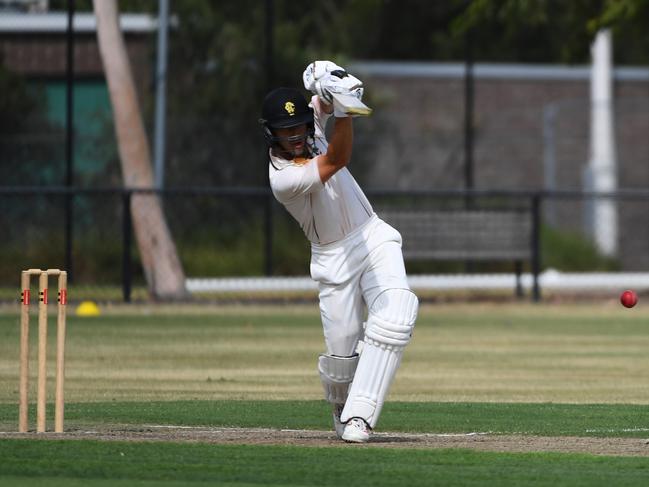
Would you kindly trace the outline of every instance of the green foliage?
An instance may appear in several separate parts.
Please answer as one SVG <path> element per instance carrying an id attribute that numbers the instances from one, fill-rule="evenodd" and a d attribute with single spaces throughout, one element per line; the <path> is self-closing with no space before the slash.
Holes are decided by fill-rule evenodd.
<path id="1" fill-rule="evenodd" d="M 649 4 L 645 1 L 641 0 L 604 0 L 600 13 L 598 17 L 589 21 L 589 29 L 594 32 L 601 27 L 606 27 L 615 26 L 618 24 L 626 22 L 637 22 L 642 19 L 646 19 L 646 14 L 649 8 Z"/>
<path id="2" fill-rule="evenodd" d="M 614 32 L 614 56 L 617 63 L 624 64 L 634 63 L 645 64 L 649 61 L 647 53 L 649 38 L 646 34 L 646 20 L 649 14 L 649 3 L 643 0 L 582 0 L 567 2 L 559 0 L 509 0 L 501 2 L 486 0 L 475 0 L 467 2 L 454 2 L 465 6 L 464 10 L 453 19 L 451 32 L 457 37 L 471 36 L 475 59 L 486 59 L 494 61 L 504 61 L 584 63 L 590 60 L 589 47 L 598 29 L 610 26 Z"/>
<path id="3" fill-rule="evenodd" d="M 564 271 L 616 271 L 620 269 L 619 262 L 615 259 L 601 255 L 590 240 L 575 232 L 559 230 L 544 225 L 541 232 L 541 246 L 542 264 L 544 268 L 552 268 Z"/>
<path id="4" fill-rule="evenodd" d="M 263 274 L 264 265 L 261 240 L 251 235 L 250 238 L 243 239 L 239 244 L 234 246 L 219 244 L 204 245 L 196 244 L 183 245 L 181 259 L 187 276 L 203 277 L 230 276 L 258 276 Z"/>
<path id="5" fill-rule="evenodd" d="M 614 58 L 617 63 L 648 64 L 649 42 L 646 21 L 649 17 L 649 3 L 645 0 L 606 0 L 600 16 L 588 22 L 588 27 L 591 32 L 595 32 L 599 27 L 611 27 L 614 35 L 613 39 Z"/>
<path id="6" fill-rule="evenodd" d="M 265 27 L 265 3 L 254 0 L 245 0 L 237 2 L 220 2 L 187 1 L 174 3 L 174 13 L 178 18 L 178 26 L 170 34 L 169 106 L 169 130 L 173 135 L 169 140 L 169 179 L 177 184 L 197 183 L 196 174 L 200 174 L 200 182 L 219 185 L 266 185 L 267 161 L 266 149 L 258 122 L 262 100 L 266 92 L 277 86 L 290 86 L 301 88 L 301 73 L 309 62 L 318 57 L 338 58 L 337 53 L 345 49 L 344 40 L 327 34 L 342 20 L 332 2 L 318 2 L 306 9 L 295 8 L 292 2 L 276 0 L 274 11 L 272 73 L 266 56 L 268 45 Z M 185 170 L 189 159 L 193 169 L 190 173 Z"/>

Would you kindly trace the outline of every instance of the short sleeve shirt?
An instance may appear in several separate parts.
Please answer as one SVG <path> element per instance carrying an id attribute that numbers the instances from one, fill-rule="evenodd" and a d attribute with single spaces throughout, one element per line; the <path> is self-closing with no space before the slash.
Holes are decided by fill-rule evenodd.
<path id="1" fill-rule="evenodd" d="M 297 220 L 308 239 L 313 243 L 326 244 L 340 240 L 367 221 L 374 213 L 369 201 L 347 168 L 340 169 L 326 183 L 322 183 L 319 174 L 317 156 L 302 164 L 278 157 L 269 152 L 270 159 L 269 168 L 269 178 L 272 191 L 277 200 L 284 205 L 291 215 Z M 323 112 L 318 96 L 313 96 L 310 106 L 314 109 L 315 137 L 316 148 L 321 154 L 326 153 L 327 145 L 325 134 L 325 126 L 329 115 Z"/>

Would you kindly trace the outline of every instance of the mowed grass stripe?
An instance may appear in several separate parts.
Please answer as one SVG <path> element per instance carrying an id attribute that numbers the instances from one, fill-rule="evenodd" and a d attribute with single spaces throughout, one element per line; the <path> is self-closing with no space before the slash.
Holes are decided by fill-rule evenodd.
<path id="1" fill-rule="evenodd" d="M 489 403 L 431 403 L 387 402 L 377 431 L 415 433 L 481 433 L 550 436 L 589 436 L 642 438 L 649 437 L 649 408 L 644 405 L 604 405 Z M 168 402 L 123 402 L 68 404 L 66 410 L 66 428 L 71 429 L 93 429 L 116 425 L 129 425 L 134 428 L 153 425 L 232 427 L 250 427 L 325 430 L 331 429 L 330 406 L 323 401 L 172 401 Z M 17 405 L 1 404 L 0 409 L 0 431 L 17 431 Z M 31 418 L 35 417 L 32 407 Z M 50 417 L 53 410 L 50 406 Z"/>
<path id="2" fill-rule="evenodd" d="M 415 331 L 391 390 L 391 400 L 422 402 L 497 402 L 614 403 L 649 404 L 649 360 L 645 359 L 649 344 L 649 314 L 640 308 L 628 310 L 618 305 L 563 306 L 529 305 L 463 305 L 423 306 Z M 71 402 L 108 401 L 224 400 L 241 399 L 316 400 L 323 396 L 316 368 L 317 355 L 325 350 L 317 306 L 260 308 L 233 307 L 178 310 L 147 308 L 146 313 L 135 306 L 94 318 L 69 317 L 68 330 L 66 399 Z M 16 313 L 0 314 L 0 403 L 17 401 L 19 321 Z M 53 368 L 55 326 L 50 326 L 50 364 Z M 35 352 L 36 332 L 33 328 L 31 349 Z M 36 369 L 36 356 L 32 353 L 32 374 Z"/>
<path id="3" fill-rule="evenodd" d="M 520 454 L 479 452 L 464 450 L 419 450 L 371 449 L 349 445 L 339 448 L 304 448 L 289 446 L 254 446 L 121 442 L 0 440 L 0 479 L 39 478 L 45 482 L 61 477 L 68 479 L 84 479 L 88 485 L 112 485 L 104 479 L 114 479 L 116 486 L 125 481 L 155 481 L 162 485 L 172 482 L 224 483 L 228 485 L 310 485 L 331 486 L 348 485 L 398 486 L 441 485 L 450 486 L 484 485 L 490 481 L 495 485 L 610 486 L 643 485 L 649 474 L 649 463 L 644 459 L 629 457 L 598 457 L 580 454 Z"/>

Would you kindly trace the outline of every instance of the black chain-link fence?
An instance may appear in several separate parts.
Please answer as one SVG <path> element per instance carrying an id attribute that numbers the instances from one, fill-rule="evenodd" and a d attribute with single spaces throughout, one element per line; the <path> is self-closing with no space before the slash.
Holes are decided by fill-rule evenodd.
<path id="1" fill-rule="evenodd" d="M 149 299 L 129 210 L 133 193 L 146 192 L 159 197 L 185 273 L 187 277 L 301 276 L 308 275 L 309 245 L 298 226 L 266 188 L 189 188 L 158 191 L 113 188 L 107 189 L 72 189 L 48 187 L 0 188 L 0 204 L 3 216 L 0 269 L 0 301 L 15 300 L 21 270 L 28 268 L 64 268 L 70 272 L 73 299 L 93 299 L 105 301 L 144 300 Z M 379 214 L 397 210 L 415 209 L 424 215 L 442 212 L 480 212 L 524 211 L 538 228 L 530 234 L 530 257 L 523 262 L 523 271 L 533 272 L 536 258 L 539 271 L 550 268 L 568 272 L 649 270 L 649 228 L 646 224 L 649 207 L 649 192 L 640 190 L 603 194 L 572 191 L 554 192 L 496 191 L 374 191 L 367 194 Z M 410 274 L 458 273 L 512 273 L 515 259 L 466 258 L 461 260 L 426 258 L 406 261 Z M 499 219 L 475 230 L 476 247 L 485 237 L 485 227 L 497 235 Z M 66 224 L 71 224 L 71 240 L 66 239 Z M 441 234 L 450 229 L 436 228 Z"/>

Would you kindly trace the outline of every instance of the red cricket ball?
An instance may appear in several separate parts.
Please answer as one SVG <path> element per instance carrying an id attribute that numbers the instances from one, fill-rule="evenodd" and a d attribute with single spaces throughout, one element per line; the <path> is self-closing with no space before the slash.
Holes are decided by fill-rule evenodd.
<path id="1" fill-rule="evenodd" d="M 621 294 L 620 299 L 621 304 L 626 307 L 630 308 L 634 307 L 637 303 L 638 299 L 637 295 L 634 291 L 630 290 L 626 290 Z"/>

